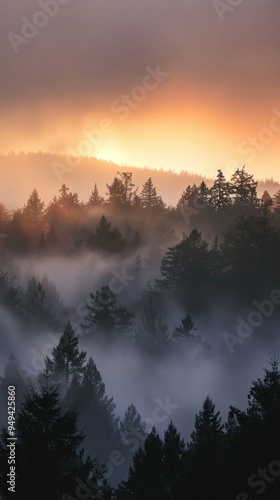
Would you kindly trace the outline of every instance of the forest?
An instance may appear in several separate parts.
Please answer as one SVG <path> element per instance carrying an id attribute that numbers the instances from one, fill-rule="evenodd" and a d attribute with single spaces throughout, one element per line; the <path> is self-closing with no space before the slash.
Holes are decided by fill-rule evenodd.
<path id="1" fill-rule="evenodd" d="M 166 205 L 151 177 L 141 186 L 135 186 L 132 172 L 118 172 L 102 196 L 94 180 L 89 200 L 83 201 L 63 183 L 51 201 L 45 201 L 35 187 L 22 207 L 11 210 L 0 201 L 0 334 L 4 340 L 1 352 L 0 405 L 1 438 L 0 443 L 0 493 L 2 499 L 56 500 L 99 499 L 109 500 L 142 499 L 161 500 L 227 500 L 278 499 L 280 492 L 280 369 L 279 360 L 280 266 L 280 191 L 258 194 L 258 183 L 245 166 L 236 170 L 228 180 L 220 169 L 211 185 L 205 182 L 184 186 L 176 205 Z M 12 449 L 8 447 L 7 394 L 12 386 L 16 395 L 15 444 L 17 490 L 7 489 Z"/>

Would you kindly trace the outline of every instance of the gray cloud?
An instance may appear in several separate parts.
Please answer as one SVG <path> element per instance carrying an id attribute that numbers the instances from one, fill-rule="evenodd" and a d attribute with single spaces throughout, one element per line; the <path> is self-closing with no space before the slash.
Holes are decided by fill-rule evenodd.
<path id="1" fill-rule="evenodd" d="M 87 109 L 89 104 L 99 106 L 101 102 L 109 102 L 120 93 L 128 91 L 143 75 L 146 65 L 160 63 L 165 70 L 170 72 L 174 82 L 179 81 L 188 88 L 200 88 L 205 93 L 220 93 L 220 99 L 240 99 L 250 104 L 255 100 L 265 101 L 275 99 L 278 85 L 279 69 L 277 65 L 280 43 L 280 35 L 278 25 L 280 6 L 277 0 L 267 0 L 256 4 L 255 0 L 247 0 L 230 12 L 225 13 L 225 21 L 221 22 L 214 7 L 214 0 L 187 1 L 177 0 L 144 0 L 140 2 L 133 0 L 85 0 L 81 2 L 70 0 L 68 4 L 60 7 L 59 13 L 48 21 L 28 43 L 19 45 L 19 53 L 15 54 L 7 37 L 10 32 L 21 34 L 23 15 L 31 20 L 34 14 L 41 9 L 38 4 L 30 0 L 4 2 L 0 23 L 2 35 L 2 47 L 0 61 L 3 71 L 0 85 L 1 105 L 2 112 L 18 107 L 21 103 L 60 102 L 62 107 L 67 105 L 71 108 Z"/>

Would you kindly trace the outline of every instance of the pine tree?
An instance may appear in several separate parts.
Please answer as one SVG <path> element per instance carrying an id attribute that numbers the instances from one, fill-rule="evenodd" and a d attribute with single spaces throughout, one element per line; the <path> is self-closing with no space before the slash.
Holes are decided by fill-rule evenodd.
<path id="1" fill-rule="evenodd" d="M 215 412 L 215 406 L 208 395 L 204 402 L 202 410 L 195 416 L 195 428 L 191 435 L 191 440 L 187 445 L 187 467 L 186 474 L 189 476 L 187 480 L 188 488 L 192 499 L 197 500 L 201 500 L 201 498 L 220 498 L 220 491 L 219 487 L 220 481 L 219 472 L 222 462 L 222 454 L 224 439 L 223 425 L 221 423 L 220 412 Z"/>
<path id="2" fill-rule="evenodd" d="M 194 292 L 194 286 L 204 282 L 209 274 L 210 270 L 210 259 L 207 241 L 202 239 L 201 233 L 194 229 L 193 228 L 189 236 L 185 236 L 181 242 L 173 247 L 169 248 L 162 260 L 161 265 L 161 273 L 164 279 L 159 282 L 159 286 L 164 289 L 175 290 L 178 286 L 181 287 L 188 283 L 190 288 Z"/>
<path id="3" fill-rule="evenodd" d="M 112 397 L 110 399 L 106 394 L 105 385 L 103 382 L 101 375 L 91 357 L 85 367 L 81 382 L 75 377 L 73 378 L 69 389 L 66 396 L 66 400 L 68 404 L 75 404 L 79 411 L 81 427 L 90 429 L 86 442 L 86 446 L 87 450 L 93 449 L 96 457 L 100 461 L 106 461 L 109 457 L 111 451 L 120 447 L 120 436 L 118 424 L 118 419 L 115 415 L 115 404 Z"/>
<path id="4" fill-rule="evenodd" d="M 186 496 L 186 492 L 184 488 L 184 473 L 185 455 L 186 453 L 184 440 L 182 439 L 173 422 L 171 422 L 164 434 L 163 447 L 163 474 L 164 490 L 165 494 L 163 498 L 168 499 L 185 500 Z"/>
<path id="5" fill-rule="evenodd" d="M 112 206 L 117 207 L 121 207 L 125 205 L 125 186 L 122 180 L 116 177 L 115 177 L 111 185 L 106 184 L 108 191 L 106 194 L 108 195 L 108 201 Z"/>
<path id="6" fill-rule="evenodd" d="M 91 236 L 89 243 L 90 248 L 101 250 L 108 253 L 112 253 L 121 251 L 125 246 L 125 241 L 120 232 L 117 228 L 112 228 L 111 223 L 103 214 L 96 228 L 96 234 Z"/>
<path id="7" fill-rule="evenodd" d="M 94 188 L 87 203 L 87 206 L 90 208 L 94 208 L 103 204 L 104 203 L 104 199 L 103 197 L 99 195 L 99 191 L 98 190 L 96 182 L 94 185 Z"/>
<path id="8" fill-rule="evenodd" d="M 8 227 L 8 224 L 10 220 L 10 212 L 2 202 L 0 202 L 0 232 L 6 232 Z"/>
<path id="9" fill-rule="evenodd" d="M 137 500 L 163 500 L 165 497 L 163 462 L 163 444 L 154 427 L 152 431 L 147 437 L 142 450 L 142 448 L 133 456 L 133 463 L 129 470 L 127 481 L 122 481 L 117 491 L 117 500 L 126 500 L 130 499 Z"/>
<path id="10" fill-rule="evenodd" d="M 86 483 L 98 466 L 90 457 L 84 458 L 83 453 L 80 446 L 85 437 L 83 433 L 77 431 L 78 415 L 75 410 L 70 410 L 63 414 L 59 405 L 58 389 L 42 387 L 38 392 L 33 388 L 27 393 L 23 404 L 17 415 L 16 474 L 16 493 L 13 494 L 15 499 L 44 500 L 58 500 L 76 497 L 76 492 L 80 483 Z M 7 491 L 6 474 L 7 464 L 6 432 L 4 429 L 1 436 L 0 453 L 0 477 L 1 493 L 4 499 L 11 498 Z M 92 483 L 92 490 L 96 489 L 96 478 Z"/>
<path id="11" fill-rule="evenodd" d="M 219 168 L 217 176 L 210 190 L 210 202 L 211 206 L 213 206 L 216 211 L 220 211 L 230 207 L 232 203 L 231 199 L 230 190 L 230 184 L 226 180 L 223 173 Z"/>
<path id="12" fill-rule="evenodd" d="M 194 327 L 194 323 L 191 316 L 187 313 L 186 316 L 181 319 L 181 323 L 179 327 L 175 327 L 172 338 L 176 343 L 181 342 L 179 343 L 186 342 L 190 342 L 195 345 L 199 345 L 209 350 L 210 346 L 207 342 L 203 340 L 201 336 L 194 333 L 197 329 Z"/>
<path id="13" fill-rule="evenodd" d="M 138 188 L 135 190 L 133 189 L 135 185 L 132 181 L 132 172 L 118 172 L 118 174 L 121 178 L 124 188 L 124 195 L 123 202 L 125 206 L 131 206 L 132 202 L 135 197 L 137 193 Z"/>
<path id="14" fill-rule="evenodd" d="M 153 209 L 161 209 L 165 207 L 165 205 L 161 197 L 157 194 L 157 190 L 154 186 L 151 178 L 149 178 L 143 186 L 142 190 L 140 194 L 141 206 L 147 210 L 149 215 Z"/>
<path id="15" fill-rule="evenodd" d="M 187 206 L 194 207 L 198 206 L 197 205 L 197 201 L 199 197 L 199 188 L 195 185 L 197 184 L 193 184 L 193 186 L 188 185 L 186 189 L 183 192 L 176 206 L 177 210 L 181 209 Z"/>
<path id="16" fill-rule="evenodd" d="M 120 423 L 120 427 L 122 442 L 125 446 L 129 447 L 129 452 L 134 452 L 138 450 L 139 445 L 142 445 L 145 440 L 147 436 L 146 431 L 146 424 L 142 420 L 140 415 L 135 408 L 134 404 L 131 404 L 127 409 L 123 418 Z"/>
<path id="17" fill-rule="evenodd" d="M 26 204 L 23 209 L 23 215 L 37 232 L 43 225 L 44 221 L 45 209 L 44 210 L 45 204 L 40 198 L 36 189 L 34 189 L 31 194 Z"/>
<path id="18" fill-rule="evenodd" d="M 120 333 L 128 333 L 131 331 L 133 319 L 133 314 L 126 307 L 118 306 L 116 296 L 112 291 L 108 285 L 106 286 L 102 286 L 101 289 L 96 292 L 96 294 L 90 293 L 91 304 L 87 304 L 87 309 L 88 313 L 84 319 L 84 324 L 81 326 L 87 331 L 100 335 L 110 335 Z"/>
<path id="19" fill-rule="evenodd" d="M 153 293 L 148 293 L 147 299 L 144 304 L 143 311 L 141 318 L 141 323 L 136 334 L 139 345 L 155 353 L 161 353 L 166 352 L 170 344 L 170 340 L 168 332 L 168 327 L 166 323 L 160 318 L 158 318 L 157 312 L 154 305 Z"/>
<path id="20" fill-rule="evenodd" d="M 53 328 L 57 330 L 58 323 L 52 310 L 52 307 L 47 303 L 46 294 L 41 282 L 39 281 L 33 276 L 33 277 L 29 279 L 24 299 L 25 309 L 25 317 L 28 324 L 35 328 L 44 326 Z"/>
<path id="21" fill-rule="evenodd" d="M 69 387 L 70 379 L 71 377 L 81 375 L 84 371 L 84 366 L 86 359 L 86 351 L 79 351 L 78 343 L 78 339 L 70 322 L 68 322 L 61 337 L 57 346 L 52 349 L 52 360 L 48 356 L 46 359 L 46 372 L 50 374 L 51 378 L 54 382 L 63 382 L 67 389 Z"/>
<path id="22" fill-rule="evenodd" d="M 267 469 L 268 464 L 273 460 L 279 457 L 280 438 L 279 431 L 280 405 L 280 382 L 279 361 L 275 358 L 270 361 L 270 369 L 265 368 L 263 379 L 259 378 L 253 381 L 248 396 L 248 407 L 246 411 L 242 411 L 235 407 L 231 406 L 229 416 L 232 423 L 227 435 L 228 443 L 228 480 L 232 491 L 241 491 L 242 484 L 246 484 L 248 478 L 254 470 Z M 275 481 L 269 482 L 269 488 L 263 496 L 266 500 L 273 500 L 279 498 L 280 489 L 279 482 Z M 235 465 L 235 474 L 232 479 L 230 470 Z M 264 493 L 264 489 L 259 487 L 259 493 Z"/>
<path id="23" fill-rule="evenodd" d="M 257 191 L 257 183 L 254 179 L 253 176 L 245 171 L 245 166 L 241 169 L 237 169 L 232 176 L 231 181 L 231 190 L 233 194 L 234 204 L 238 207 L 242 208 L 246 207 L 250 207 L 254 208 L 258 206 Z"/>

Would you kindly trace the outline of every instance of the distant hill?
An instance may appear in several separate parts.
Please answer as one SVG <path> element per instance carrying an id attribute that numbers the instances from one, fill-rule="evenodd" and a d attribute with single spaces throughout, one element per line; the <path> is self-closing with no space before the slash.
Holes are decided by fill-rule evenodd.
<path id="1" fill-rule="evenodd" d="M 70 166 L 65 156 L 61 155 L 39 153 L 21 153 L 17 154 L 11 153 L 5 156 L 0 156 L 0 200 L 11 208 L 22 206 L 35 186 L 41 197 L 47 202 L 57 194 L 60 186 L 64 183 L 73 191 L 78 193 L 81 200 L 87 201 L 96 181 L 100 193 L 104 196 L 106 192 L 106 183 L 110 184 L 119 171 L 133 171 L 133 180 L 139 191 L 146 180 L 151 176 L 158 192 L 163 198 L 166 203 L 172 205 L 176 204 L 181 194 L 188 184 L 200 184 L 203 179 L 208 185 L 212 185 L 212 179 L 206 179 L 199 175 L 187 172 L 177 173 L 173 171 L 156 170 L 151 168 L 142 168 L 123 166 L 93 158 L 77 158 L 77 166 Z M 271 180 L 261 181 L 259 187 L 260 195 L 266 188 L 272 196 L 280 188 L 280 184 Z"/>

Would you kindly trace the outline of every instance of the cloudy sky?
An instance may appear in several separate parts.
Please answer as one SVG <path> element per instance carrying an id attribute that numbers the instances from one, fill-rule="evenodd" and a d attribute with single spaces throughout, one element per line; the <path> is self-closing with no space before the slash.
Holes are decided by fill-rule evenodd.
<path id="1" fill-rule="evenodd" d="M 236 165 L 246 164 L 248 170 L 255 173 L 258 178 L 272 177 L 280 181 L 280 173 L 278 156 L 280 144 L 280 68 L 279 64 L 280 42 L 280 0 L 39 0 L 1 0 L 0 102 L 1 110 L 0 153 L 11 151 L 32 151 L 69 152 L 109 159 L 122 164 L 179 170 L 185 169 L 210 176 L 220 167 L 229 176 Z"/>

